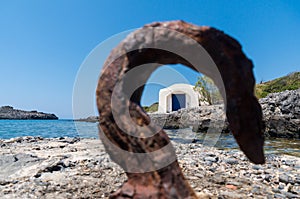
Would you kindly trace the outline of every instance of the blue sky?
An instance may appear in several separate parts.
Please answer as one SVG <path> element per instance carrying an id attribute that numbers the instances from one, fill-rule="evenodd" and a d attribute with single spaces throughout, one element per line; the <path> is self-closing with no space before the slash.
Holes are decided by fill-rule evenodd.
<path id="1" fill-rule="evenodd" d="M 96 46 L 110 37 L 121 32 L 139 27 L 154 21 L 179 20 L 179 19 L 199 25 L 208 25 L 222 30 L 236 39 L 242 44 L 244 52 L 253 61 L 255 66 L 254 71 L 257 82 L 270 80 L 295 71 L 299 71 L 300 65 L 300 1 L 264 1 L 260 0 L 244 1 L 233 0 L 229 1 L 177 1 L 171 0 L 157 1 L 151 0 L 143 1 L 139 0 L 133 1 L 77 1 L 53 0 L 49 1 L 29 0 L 0 0 L 0 92 L 0 105 L 11 105 L 17 108 L 29 110 L 35 109 L 40 111 L 56 113 L 60 118 L 72 118 L 72 94 L 77 72 L 85 59 Z M 148 105 L 158 100 L 158 93 L 159 86 L 148 86 L 142 101 L 143 105 Z M 174 66 L 182 74 L 192 83 L 196 82 L 197 74 L 180 66 Z M 154 74 L 158 79 L 160 74 L 168 78 L 167 66 Z M 174 77 L 170 77 L 169 84 L 173 83 Z"/>

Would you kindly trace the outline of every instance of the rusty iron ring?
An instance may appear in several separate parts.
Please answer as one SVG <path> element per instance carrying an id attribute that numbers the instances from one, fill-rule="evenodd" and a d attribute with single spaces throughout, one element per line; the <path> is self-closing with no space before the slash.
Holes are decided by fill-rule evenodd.
<path id="1" fill-rule="evenodd" d="M 253 163 L 264 163 L 263 145 L 264 141 L 262 130 L 262 113 L 261 108 L 254 94 L 254 76 L 252 71 L 253 65 L 243 52 L 240 44 L 234 39 L 222 32 L 214 28 L 197 26 L 180 21 L 172 21 L 170 22 L 158 22 L 146 25 L 142 28 L 135 31 L 113 50 L 105 63 L 99 80 L 96 93 L 99 116 L 100 136 L 111 159 L 120 165 L 126 172 L 129 167 L 142 167 L 146 165 L 150 167 L 156 163 L 138 158 L 134 160 L 122 156 L 113 148 L 112 144 L 131 153 L 150 153 L 158 150 L 169 144 L 170 140 L 163 130 L 150 137 L 144 138 L 139 138 L 140 133 L 135 128 L 127 127 L 138 136 L 127 135 L 116 123 L 113 114 L 112 100 L 115 100 L 113 105 L 118 107 L 120 118 L 124 117 L 122 110 L 128 109 L 132 120 L 139 126 L 149 126 L 150 131 L 155 129 L 155 125 L 149 125 L 150 119 L 140 106 L 140 101 L 144 86 L 138 88 L 130 97 L 123 88 L 127 85 L 125 81 L 121 83 L 121 87 L 115 88 L 118 82 L 122 81 L 127 72 L 143 64 L 154 63 L 144 74 L 140 74 L 129 83 L 145 83 L 153 71 L 161 65 L 170 64 L 183 64 L 195 70 L 199 66 L 194 66 L 182 57 L 170 52 L 155 48 L 149 48 L 146 44 L 157 43 L 166 40 L 174 40 L 180 45 L 189 45 L 186 41 L 166 32 L 170 30 L 181 33 L 193 39 L 207 51 L 215 63 L 222 78 L 226 95 L 222 94 L 226 102 L 226 115 L 232 132 L 240 148 Z M 145 173 L 135 173 L 127 172 L 128 181 L 115 193 L 110 198 L 158 198 L 196 198 L 196 196 L 185 180 L 177 161 L 177 160 L 162 169 Z M 154 34 L 149 33 L 149 28 L 162 28 Z M 218 81 L 212 73 L 207 73 L 214 81 Z M 163 160 L 164 156 L 157 157 L 157 161 Z M 175 155 L 173 148 L 169 155 Z M 118 94 L 112 99 L 113 92 Z"/>

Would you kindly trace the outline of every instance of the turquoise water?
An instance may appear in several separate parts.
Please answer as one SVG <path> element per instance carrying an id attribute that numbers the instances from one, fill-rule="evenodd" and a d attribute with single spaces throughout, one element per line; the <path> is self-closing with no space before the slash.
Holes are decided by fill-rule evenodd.
<path id="1" fill-rule="evenodd" d="M 81 122 L 75 122 L 72 120 L 0 120 L 0 139 L 7 139 L 15 137 L 26 136 L 39 136 L 47 138 L 62 137 L 93 137 L 98 138 L 98 128 L 95 123 Z"/>
<path id="2" fill-rule="evenodd" d="M 210 135 L 203 133 L 196 133 L 189 129 L 178 129 L 174 130 L 166 130 L 170 138 L 175 141 L 182 143 L 189 143 L 193 142 L 215 147 L 221 149 L 227 150 L 231 149 L 239 149 L 238 145 L 235 140 L 232 134 L 210 134 Z M 274 138 L 272 139 L 266 139 L 264 147 L 265 154 L 283 154 L 295 156 L 300 157 L 300 140 L 292 139 Z"/>
<path id="3" fill-rule="evenodd" d="M 98 138 L 98 130 L 97 123 L 82 122 L 78 122 L 71 120 L 0 120 L 0 139 L 9 139 L 14 137 L 27 136 L 39 136 L 47 138 L 62 137 L 75 137 Z M 177 129 L 175 130 L 166 130 L 172 141 L 183 143 L 189 143 L 193 142 L 200 143 L 216 147 L 222 149 L 238 149 L 238 146 L 231 134 L 224 134 L 220 135 L 197 133 L 194 132 L 190 129 Z M 300 140 L 276 139 L 268 139 L 265 143 L 265 152 L 271 154 L 286 154 L 300 157 Z"/>

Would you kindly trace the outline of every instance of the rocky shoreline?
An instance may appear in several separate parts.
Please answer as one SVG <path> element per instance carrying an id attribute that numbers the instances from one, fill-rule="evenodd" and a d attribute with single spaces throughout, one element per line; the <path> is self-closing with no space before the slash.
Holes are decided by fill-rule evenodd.
<path id="1" fill-rule="evenodd" d="M 6 140 L 0 140 L 0 198 L 106 198 L 126 180 L 126 176 L 119 166 L 110 160 L 100 140 L 92 139 L 66 138 L 55 138 L 49 139 L 38 137 L 22 137 Z M 237 150 L 227 151 L 192 143 L 186 144 L 173 143 L 181 166 L 186 177 L 200 198 L 300 198 L 300 158 L 286 155 L 267 155 L 266 165 L 255 165 L 249 162 L 243 154 Z"/>
<path id="2" fill-rule="evenodd" d="M 9 106 L 4 106 L 0 107 L 0 119 L 8 119 L 13 120 L 11 119 L 22 120 L 56 120 L 59 118 L 54 114 L 52 114 L 35 111 L 27 111 L 15 109 L 13 107 Z"/>
<path id="3" fill-rule="evenodd" d="M 260 99 L 259 102 L 261 104 L 263 115 L 263 120 L 265 128 L 265 136 L 267 137 L 300 139 L 300 89 L 296 90 L 288 91 L 270 94 L 265 98 Z M 193 130 L 198 132 L 205 133 L 209 128 L 212 132 L 217 131 L 227 133 L 229 132 L 229 125 L 226 119 L 223 105 L 212 105 L 210 106 L 202 106 L 195 108 L 185 109 L 181 109 L 175 112 L 164 114 L 155 113 L 149 114 L 152 120 L 167 129 L 193 127 Z"/>
<path id="4" fill-rule="evenodd" d="M 300 139 L 300 89 L 297 90 L 285 91 L 278 93 L 274 93 L 270 94 L 266 97 L 259 100 L 262 108 L 263 116 L 263 121 L 265 128 L 265 136 L 275 138 L 285 138 Z M 228 133 L 230 132 L 229 125 L 226 119 L 223 105 L 206 105 L 195 108 L 183 109 L 169 113 L 148 113 L 152 121 L 165 128 L 166 129 L 172 129 L 192 127 L 194 132 L 206 133 L 209 129 L 213 132 L 219 132 Z M 99 118 L 95 115 L 90 117 L 76 120 L 76 121 L 97 122 Z"/>

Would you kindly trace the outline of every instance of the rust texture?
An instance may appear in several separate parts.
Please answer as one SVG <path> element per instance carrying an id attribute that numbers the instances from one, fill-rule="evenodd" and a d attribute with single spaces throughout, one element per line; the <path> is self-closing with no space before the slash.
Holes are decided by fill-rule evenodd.
<path id="1" fill-rule="evenodd" d="M 230 128 L 240 148 L 253 163 L 264 163 L 263 145 L 264 141 L 262 130 L 262 115 L 261 108 L 254 94 L 254 86 L 255 82 L 252 70 L 253 64 L 244 54 L 240 44 L 234 39 L 222 32 L 214 28 L 197 26 L 181 21 L 172 21 L 168 22 L 158 22 L 146 25 L 132 33 L 119 44 L 111 53 L 104 65 L 98 84 L 96 93 L 98 110 L 100 115 L 99 122 L 100 136 L 111 159 L 121 166 L 126 172 L 128 179 L 119 190 L 109 197 L 114 198 L 197 198 L 195 194 L 184 177 L 176 159 L 173 147 L 159 153 L 152 159 L 145 156 L 123 156 L 115 147 L 129 152 L 142 154 L 158 151 L 169 144 L 170 140 L 164 131 L 160 130 L 152 136 L 143 137 L 146 131 L 155 132 L 159 128 L 154 124 L 150 123 L 150 119 L 140 106 L 140 101 L 144 86 L 139 87 L 132 95 L 124 89 L 130 85 L 139 85 L 146 82 L 151 73 L 158 67 L 165 64 L 183 64 L 195 70 L 199 67 L 200 71 L 212 78 L 219 88 L 223 86 L 209 69 L 201 70 L 207 66 L 195 66 L 181 56 L 159 48 L 160 44 L 168 40 L 174 40 L 179 50 L 181 45 L 188 48 L 190 44 L 184 38 L 176 36 L 172 31 L 181 33 L 194 40 L 204 48 L 214 61 L 221 76 L 226 94 L 222 93 L 226 103 L 226 113 Z M 127 72 L 143 64 L 151 63 L 141 73 L 128 79 L 124 78 Z M 127 121 L 126 109 L 130 114 L 130 119 L 135 125 L 126 125 L 121 129 L 116 120 Z M 174 160 L 170 159 L 172 163 L 156 171 L 156 164 L 175 156 Z M 117 112 L 117 118 L 113 114 L 114 108 Z M 153 32 L 152 28 L 161 28 L 157 31 Z M 144 132 L 137 128 L 144 127 Z M 147 173 L 142 169 L 147 167 Z M 184 51 L 183 53 L 193 53 Z"/>

